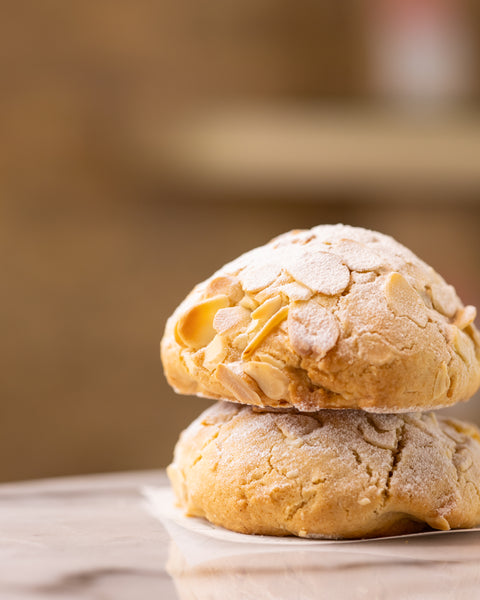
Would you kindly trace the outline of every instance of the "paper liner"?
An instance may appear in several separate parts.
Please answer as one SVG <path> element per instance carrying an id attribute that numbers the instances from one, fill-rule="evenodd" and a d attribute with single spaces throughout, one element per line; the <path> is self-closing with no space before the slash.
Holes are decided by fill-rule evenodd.
<path id="1" fill-rule="evenodd" d="M 153 516 L 161 521 L 182 553 L 186 563 L 191 567 L 197 567 L 208 563 L 222 565 L 227 557 L 230 565 L 265 568 L 265 561 L 261 559 L 262 555 L 268 556 L 267 564 L 271 564 L 271 554 L 280 555 L 292 566 L 299 561 L 304 568 L 309 565 L 333 568 L 349 565 L 362 565 L 409 561 L 468 563 L 480 560 L 480 528 L 444 531 L 428 531 L 414 534 L 355 540 L 308 539 L 295 537 L 258 536 L 236 533 L 214 525 L 203 519 L 187 517 L 175 506 L 173 493 L 170 487 L 146 487 L 142 491 L 146 501 L 146 508 Z M 480 563 L 475 566 L 480 579 Z"/>

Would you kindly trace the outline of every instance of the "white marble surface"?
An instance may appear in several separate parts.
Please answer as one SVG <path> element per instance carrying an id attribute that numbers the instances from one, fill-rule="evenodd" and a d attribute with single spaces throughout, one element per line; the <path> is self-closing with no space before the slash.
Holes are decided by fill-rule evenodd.
<path id="1" fill-rule="evenodd" d="M 185 552 L 188 538 L 170 540 L 161 523 L 148 514 L 141 492 L 142 486 L 165 486 L 166 478 L 163 472 L 137 472 L 19 483 L 0 486 L 0 598 L 7 600 L 30 599 L 169 600 L 264 599 L 327 599 L 372 600 L 381 599 L 424 600 L 430 598 L 471 600 L 480 597 L 480 533 L 454 534 L 450 536 L 407 540 L 411 551 L 393 557 L 388 545 L 367 558 L 347 547 L 334 553 L 310 551 L 304 548 L 235 556 L 229 551 L 219 551 L 217 560 L 193 565 Z M 205 555 L 213 542 L 207 539 L 196 542 L 205 545 Z"/>
<path id="2" fill-rule="evenodd" d="M 165 571 L 168 549 L 168 536 L 160 523 L 151 518 L 144 509 L 140 489 L 144 484 L 155 485 L 166 483 L 165 474 L 158 472 L 138 472 L 18 483 L 0 486 L 0 598 L 7 600 L 46 598 L 77 600 L 86 598 L 105 599 L 168 599 L 177 597 L 172 579 Z"/>

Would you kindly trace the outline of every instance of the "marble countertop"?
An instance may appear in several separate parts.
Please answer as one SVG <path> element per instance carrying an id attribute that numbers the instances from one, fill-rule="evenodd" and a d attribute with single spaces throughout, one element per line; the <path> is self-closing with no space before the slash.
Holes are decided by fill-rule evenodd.
<path id="1" fill-rule="evenodd" d="M 295 549 L 241 557 L 221 556 L 215 563 L 191 566 L 176 543 L 170 539 L 162 524 L 150 515 L 141 492 L 142 486 L 165 486 L 166 478 L 162 471 L 146 471 L 15 483 L 0 485 L 0 600 L 27 600 L 50 598 L 58 600 L 102 599 L 128 600 L 257 599 L 299 598 L 364 600 L 389 599 L 477 599 L 480 588 L 480 533 L 457 534 L 406 541 L 415 552 L 394 556 L 388 553 L 388 545 L 367 560 L 361 554 L 342 550 L 338 555 L 346 560 L 330 560 L 330 551 L 314 552 Z"/>
<path id="2" fill-rule="evenodd" d="M 133 472 L 6 484 L 0 486 L 0 599 L 39 599 L 48 598 L 73 600 L 90 598 L 123 600 L 132 598 L 168 600 L 177 597 L 174 582 L 165 569 L 168 553 L 168 536 L 161 524 L 145 511 L 140 491 L 143 485 L 161 485 L 167 483 L 164 472 Z"/>

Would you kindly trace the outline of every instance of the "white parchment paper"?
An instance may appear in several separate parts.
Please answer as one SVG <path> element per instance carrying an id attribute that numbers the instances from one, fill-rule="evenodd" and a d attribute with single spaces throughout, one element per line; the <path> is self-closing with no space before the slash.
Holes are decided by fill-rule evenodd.
<path id="1" fill-rule="evenodd" d="M 422 533 L 362 540 L 337 540 L 307 539 L 292 537 L 255 536 L 235 533 L 211 524 L 203 519 L 184 516 L 181 510 L 175 507 L 173 493 L 169 487 L 150 487 L 142 489 L 147 510 L 164 525 L 172 539 L 181 550 L 189 566 L 196 566 L 226 558 L 256 556 L 260 566 L 262 554 L 290 554 L 294 551 L 296 556 L 302 556 L 302 561 L 310 559 L 317 563 L 321 555 L 322 565 L 331 567 L 341 564 L 390 562 L 394 560 L 409 561 L 431 561 L 463 562 L 480 561 L 480 528 L 448 531 L 430 531 Z"/>

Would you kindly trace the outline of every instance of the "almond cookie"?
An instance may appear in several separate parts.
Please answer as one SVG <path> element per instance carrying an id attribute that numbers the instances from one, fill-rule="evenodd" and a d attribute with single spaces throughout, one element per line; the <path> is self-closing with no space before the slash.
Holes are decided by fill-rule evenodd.
<path id="1" fill-rule="evenodd" d="M 189 516 L 204 517 L 213 523 L 240 533 L 307 537 L 354 538 L 395 535 L 420 531 L 428 527 L 441 530 L 472 527 L 480 523 L 480 432 L 473 426 L 446 418 L 438 418 L 432 413 L 388 414 L 374 415 L 358 410 L 323 410 L 309 414 L 265 410 L 227 402 L 218 402 L 207 410 L 182 433 L 168 472 L 178 503 Z"/>
<path id="2" fill-rule="evenodd" d="M 340 225 L 324 225 L 305 231 L 291 231 L 227 264 L 207 280 L 196 286 L 168 320 L 161 346 L 161 354 L 167 378 L 176 391 L 259 406 L 292 407 L 305 412 L 328 408 L 359 408 L 372 412 L 407 412 L 445 407 L 472 396 L 480 385 L 480 336 L 474 325 L 476 308 L 463 305 L 452 286 L 447 284 L 433 269 L 389 236 L 359 228 Z"/>

